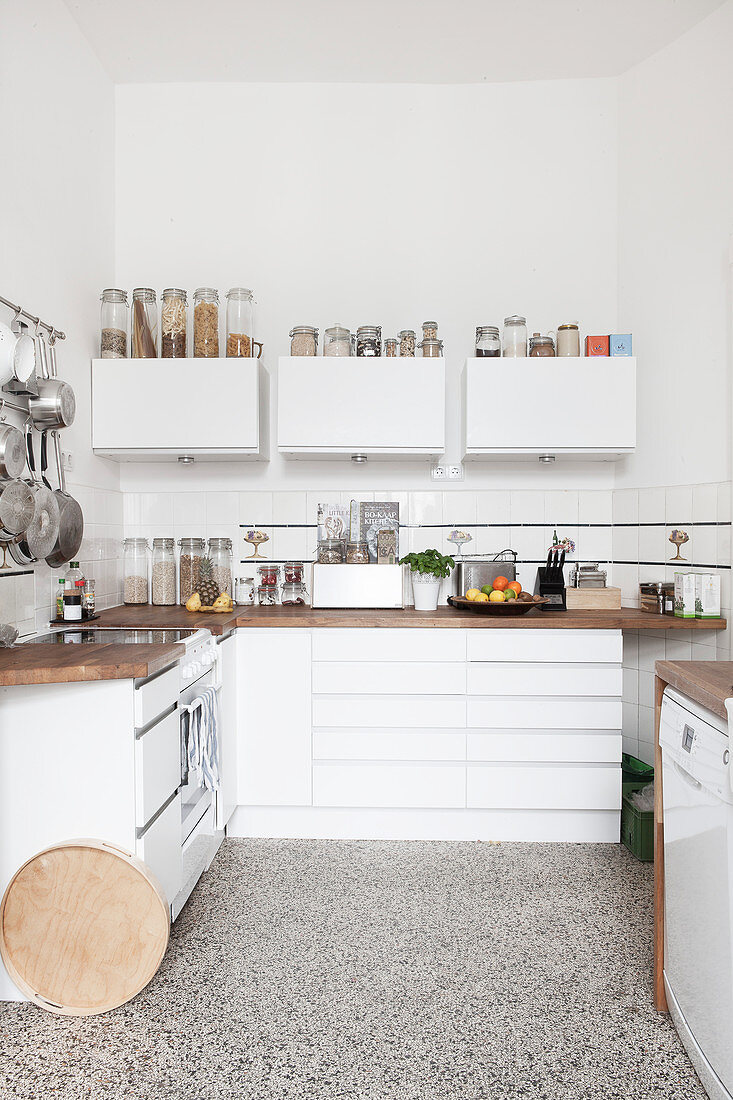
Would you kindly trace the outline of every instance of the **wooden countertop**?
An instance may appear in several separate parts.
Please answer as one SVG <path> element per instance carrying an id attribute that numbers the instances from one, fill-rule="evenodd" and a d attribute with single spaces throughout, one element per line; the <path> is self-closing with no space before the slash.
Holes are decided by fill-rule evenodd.
<path id="1" fill-rule="evenodd" d="M 656 661 L 656 674 L 663 681 L 700 704 L 727 720 L 728 715 L 725 705 L 725 699 L 733 697 L 733 661 L 684 661 L 680 662 Z"/>
<path id="2" fill-rule="evenodd" d="M 99 619 L 89 626 L 104 627 L 167 629 L 209 629 L 213 635 L 220 635 L 233 627 L 242 607 L 236 607 L 230 612 L 219 613 L 207 612 L 189 612 L 182 606 L 159 606 L 147 605 L 133 606 L 120 605 L 100 612 Z"/>
<path id="3" fill-rule="evenodd" d="M 55 683 L 143 678 L 154 674 L 178 660 L 184 655 L 185 647 L 180 644 L 62 644 L 20 644 L 0 651 L 0 686 L 37 685 Z"/>

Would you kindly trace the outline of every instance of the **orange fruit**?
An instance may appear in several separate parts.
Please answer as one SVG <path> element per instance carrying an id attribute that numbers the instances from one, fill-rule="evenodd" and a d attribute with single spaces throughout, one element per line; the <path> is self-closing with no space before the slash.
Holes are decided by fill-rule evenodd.
<path id="1" fill-rule="evenodd" d="M 493 589 L 496 591 L 502 592 L 506 589 L 509 584 L 508 578 L 500 576 L 494 580 L 493 585 Z"/>
<path id="2" fill-rule="evenodd" d="M 522 591 L 522 586 L 518 581 L 514 581 L 509 583 L 507 587 L 515 592 L 518 597 Z"/>
<path id="3" fill-rule="evenodd" d="M 490 602 L 504 602 L 505 597 L 503 591 L 495 590 L 487 597 Z"/>

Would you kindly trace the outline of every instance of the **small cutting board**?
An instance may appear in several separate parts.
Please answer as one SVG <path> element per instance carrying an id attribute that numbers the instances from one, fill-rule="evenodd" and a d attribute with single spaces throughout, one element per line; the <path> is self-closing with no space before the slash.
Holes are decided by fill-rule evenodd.
<path id="1" fill-rule="evenodd" d="M 14 875 L 0 903 L 0 955 L 9 974 L 22 993 L 43 1008 L 61 1015 L 94 1015 L 121 1006 L 144 988 L 155 974 L 167 949 L 170 927 L 169 907 L 164 893 L 147 866 L 131 854 L 100 840 L 72 840 L 46 849 L 28 860 Z"/>
<path id="2" fill-rule="evenodd" d="M 566 603 L 568 610 L 621 609 L 621 588 L 609 587 L 599 588 L 584 588 L 566 587 Z"/>

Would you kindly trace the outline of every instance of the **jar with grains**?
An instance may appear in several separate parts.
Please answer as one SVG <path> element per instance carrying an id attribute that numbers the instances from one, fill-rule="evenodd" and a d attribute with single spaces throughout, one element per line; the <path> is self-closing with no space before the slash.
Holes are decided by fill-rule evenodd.
<path id="1" fill-rule="evenodd" d="M 428 339 L 438 339 L 438 323 L 434 321 L 423 321 L 422 328 L 423 340 Z"/>
<path id="2" fill-rule="evenodd" d="M 226 295 L 226 357 L 253 357 L 254 337 L 254 301 L 251 289 L 236 287 L 229 290 Z"/>
<path id="3" fill-rule="evenodd" d="M 385 338 L 384 343 L 384 355 L 387 357 L 397 357 L 398 342 L 396 338 Z"/>
<path id="4" fill-rule="evenodd" d="M 180 553 L 179 564 L 179 601 L 181 605 L 185 604 L 192 594 L 198 590 L 200 583 L 200 568 L 202 559 L 205 554 L 206 539 L 196 537 L 187 537 L 179 540 Z"/>
<path id="5" fill-rule="evenodd" d="M 209 556 L 212 562 L 213 570 L 213 578 L 219 588 L 220 593 L 225 593 L 233 598 L 233 561 L 232 540 L 227 537 L 210 537 L 209 542 Z"/>
<path id="6" fill-rule="evenodd" d="M 352 343 L 350 330 L 340 325 L 335 325 L 324 330 L 323 347 L 323 356 L 339 356 L 350 357 L 352 353 Z"/>
<path id="7" fill-rule="evenodd" d="M 115 359 L 126 358 L 128 353 L 127 345 L 129 322 L 129 312 L 127 292 L 123 290 L 110 288 L 103 290 L 101 298 L 101 345 L 100 352 L 101 358 L 110 358 Z"/>
<path id="8" fill-rule="evenodd" d="M 267 564 L 258 566 L 259 581 L 259 585 L 265 587 L 274 587 L 278 585 L 280 581 L 280 573 L 279 566 L 275 564 Z"/>
<path id="9" fill-rule="evenodd" d="M 356 355 L 360 357 L 376 357 L 381 355 L 381 328 L 378 326 L 361 326 L 357 329 L 356 338 Z"/>
<path id="10" fill-rule="evenodd" d="M 285 583 L 301 583 L 303 580 L 303 575 L 304 567 L 302 562 L 289 561 L 285 563 L 283 568 L 284 574 L 284 579 Z"/>
<path id="11" fill-rule="evenodd" d="M 499 357 L 501 354 L 501 344 L 498 327 L 492 326 L 477 326 L 476 333 L 475 353 L 476 357 Z"/>
<path id="12" fill-rule="evenodd" d="M 278 604 L 278 587 L 264 586 L 259 586 L 257 590 L 258 594 L 258 602 L 260 606 L 273 606 Z"/>
<path id="13" fill-rule="evenodd" d="M 176 604 L 176 578 L 175 543 L 173 537 L 159 537 L 153 539 L 152 560 L 152 604 L 159 606 L 171 606 Z"/>
<path id="14" fill-rule="evenodd" d="M 527 335 L 526 318 L 519 315 L 512 315 L 504 319 L 503 340 L 503 356 L 508 357 L 527 357 Z"/>
<path id="15" fill-rule="evenodd" d="M 147 604 L 149 597 L 149 546 L 146 538 L 138 537 L 128 537 L 123 541 L 124 550 L 123 554 L 124 588 L 123 600 L 126 605 L 134 605 Z"/>
<path id="16" fill-rule="evenodd" d="M 555 352 L 554 345 L 552 337 L 543 335 L 539 333 L 534 333 L 530 339 L 530 349 L 529 353 L 530 357 L 555 357 Z"/>
<path id="17" fill-rule="evenodd" d="M 185 358 L 187 350 L 187 296 L 185 290 L 173 288 L 163 290 L 161 302 L 161 358 Z"/>
<path id="18" fill-rule="evenodd" d="M 285 583 L 282 587 L 281 602 L 283 606 L 307 606 L 308 596 L 306 587 L 303 583 Z"/>
<path id="19" fill-rule="evenodd" d="M 219 297 L 218 292 L 215 288 L 200 287 L 194 291 L 194 357 L 219 357 Z"/>
<path id="20" fill-rule="evenodd" d="M 398 335 L 400 343 L 400 356 L 414 357 L 416 346 L 416 335 L 414 330 L 401 330 Z"/>
<path id="21" fill-rule="evenodd" d="M 369 564 L 369 551 L 367 542 L 350 542 L 347 544 L 346 557 L 347 564 Z"/>
<path id="22" fill-rule="evenodd" d="M 340 539 L 324 539 L 318 542 L 317 560 L 321 564 L 341 564 L 344 560 L 344 552 L 345 548 L 344 541 Z"/>
<path id="23" fill-rule="evenodd" d="M 315 356 L 317 352 L 319 333 L 317 328 L 306 325 L 294 326 L 289 335 L 291 341 L 290 356 Z"/>
<path id="24" fill-rule="evenodd" d="M 559 325 L 557 331 L 557 348 L 556 353 L 558 357 L 564 357 L 571 356 L 576 357 L 580 356 L 580 344 L 579 329 L 577 323 L 570 323 Z"/>
<path id="25" fill-rule="evenodd" d="M 443 341 L 439 339 L 431 339 L 427 338 L 422 340 L 418 346 L 421 353 L 422 357 L 443 357 Z"/>
<path id="26" fill-rule="evenodd" d="M 149 288 L 135 288 L 132 293 L 131 348 L 133 358 L 157 358 L 157 308 L 155 291 Z"/>

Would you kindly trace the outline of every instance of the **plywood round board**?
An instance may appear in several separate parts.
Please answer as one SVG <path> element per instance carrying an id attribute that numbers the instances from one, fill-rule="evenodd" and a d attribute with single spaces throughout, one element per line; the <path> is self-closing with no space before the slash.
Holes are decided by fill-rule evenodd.
<path id="1" fill-rule="evenodd" d="M 147 866 L 131 854 L 100 840 L 72 840 L 49 848 L 32 857 L 13 875 L 0 904 L 0 955 L 9 974 L 21 992 L 41 1007 L 62 1015 L 94 1015 L 121 1006 L 142 990 L 155 974 L 167 949 L 170 929 L 169 907 L 164 893 Z"/>

